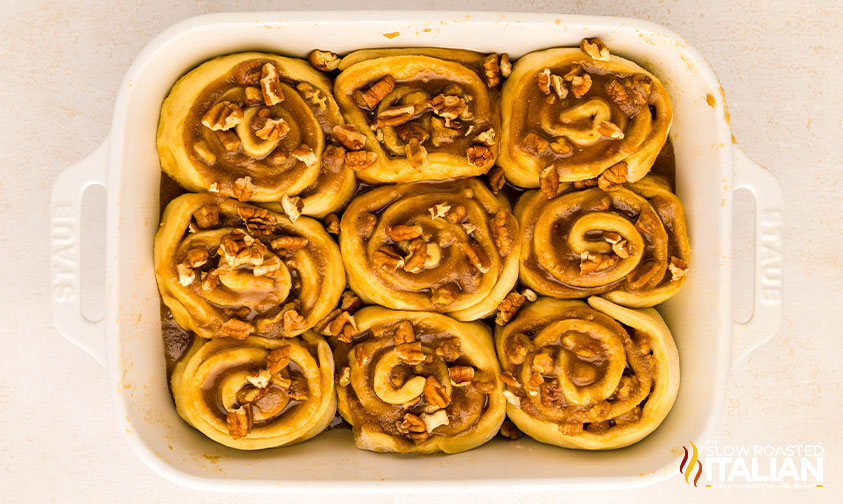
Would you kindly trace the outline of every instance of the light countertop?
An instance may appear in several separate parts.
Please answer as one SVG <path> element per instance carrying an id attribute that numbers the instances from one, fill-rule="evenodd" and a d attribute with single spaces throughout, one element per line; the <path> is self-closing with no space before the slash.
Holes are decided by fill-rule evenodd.
<path id="1" fill-rule="evenodd" d="M 329 498 L 214 494 L 192 491 L 163 480 L 144 466 L 132 453 L 113 419 L 104 369 L 56 332 L 49 316 L 49 194 L 57 173 L 92 151 L 107 134 L 118 85 L 137 52 L 164 28 L 186 17 L 209 12 L 322 8 L 396 8 L 536 11 L 637 17 L 663 24 L 681 34 L 708 59 L 724 86 L 738 144 L 750 157 L 773 172 L 783 184 L 786 202 L 784 320 L 778 335 L 731 374 L 722 418 L 711 438 L 723 444 L 824 444 L 824 488 L 790 489 L 693 489 L 678 476 L 655 486 L 621 492 L 494 495 L 475 494 L 457 497 L 460 502 L 582 502 L 598 498 L 626 502 L 719 500 L 725 502 L 842 501 L 843 399 L 838 355 L 843 349 L 843 70 L 842 4 L 836 0 L 583 1 L 412 1 L 272 2 L 200 1 L 173 6 L 173 2 L 0 0 L 0 81 L 3 93 L 0 127 L 0 213 L 0 242 L 10 253 L 0 292 L 0 490 L 4 502 L 238 502 L 321 501 Z M 735 227 L 736 297 L 746 299 L 751 272 L 749 265 L 752 205 L 748 197 L 738 197 Z M 87 313 L 101 313 L 102 276 L 90 283 Z M 87 209 L 92 222 L 101 224 L 102 203 L 94 198 Z M 385 496 L 382 500 L 406 503 L 429 501 L 430 496 Z M 103 274 L 95 256 L 83 262 L 83 273 Z M 369 502 L 372 497 L 342 496 L 344 502 Z M 102 232 L 86 234 L 92 244 L 102 243 Z M 748 315 L 746 303 L 736 309 L 740 316 Z"/>

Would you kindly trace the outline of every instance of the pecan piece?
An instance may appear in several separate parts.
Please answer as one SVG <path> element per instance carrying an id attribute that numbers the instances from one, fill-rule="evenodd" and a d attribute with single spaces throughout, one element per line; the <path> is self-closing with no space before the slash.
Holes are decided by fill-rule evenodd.
<path id="1" fill-rule="evenodd" d="M 620 108 L 623 113 L 629 117 L 635 116 L 639 111 L 641 107 L 647 100 L 649 93 L 645 96 L 643 92 L 636 93 L 632 93 L 630 89 L 616 79 L 612 79 L 605 87 L 607 94 L 612 101 Z"/>
<path id="2" fill-rule="evenodd" d="M 522 333 L 515 333 L 505 340 L 504 349 L 506 356 L 512 364 L 519 365 L 523 363 L 526 357 L 530 341 L 526 335 Z"/>
<path id="3" fill-rule="evenodd" d="M 596 187 L 598 184 L 598 179 L 594 178 L 578 181 L 574 181 L 572 186 L 576 189 L 583 189 L 592 187 Z"/>
<path id="4" fill-rule="evenodd" d="M 250 405 L 245 405 L 227 413 L 226 420 L 229 433 L 232 439 L 241 439 L 247 436 L 250 432 L 252 428 L 252 414 Z"/>
<path id="5" fill-rule="evenodd" d="M 346 153 L 346 163 L 353 171 L 358 172 L 370 167 L 376 163 L 378 155 L 374 152 L 364 151 L 351 151 Z"/>
<path id="6" fill-rule="evenodd" d="M 350 343 L 358 333 L 356 322 L 352 315 L 345 311 L 341 311 L 332 318 L 320 328 L 319 333 L 325 336 L 335 336 L 342 342 Z M 328 317 L 330 317 L 339 310 L 336 310 Z"/>
<path id="7" fill-rule="evenodd" d="M 625 161 L 621 161 L 603 172 L 598 178 L 598 186 L 604 191 L 610 191 L 621 187 L 621 185 L 627 182 L 628 170 L 628 166 Z"/>
<path id="8" fill-rule="evenodd" d="M 395 105 L 382 110 L 377 114 L 376 122 L 378 127 L 381 128 L 400 125 L 412 119 L 415 115 L 415 109 L 413 105 Z"/>
<path id="9" fill-rule="evenodd" d="M 540 182 L 540 188 L 543 194 L 549 199 L 555 197 L 559 188 L 559 175 L 555 165 L 551 165 L 543 169 L 539 176 Z"/>
<path id="10" fill-rule="evenodd" d="M 511 321 L 527 299 L 524 296 L 516 291 L 511 291 L 498 306 L 498 313 L 495 320 L 495 324 L 502 326 Z"/>
<path id="11" fill-rule="evenodd" d="M 336 140 L 340 142 L 345 147 L 350 150 L 355 151 L 364 148 L 367 139 L 366 135 L 356 130 L 353 126 L 347 125 L 335 125 L 332 130 L 332 134 Z"/>
<path id="12" fill-rule="evenodd" d="M 251 60 L 240 63 L 236 66 L 233 71 L 234 76 L 239 85 L 244 86 L 253 86 L 260 80 L 263 63 L 257 60 Z"/>
<path id="13" fill-rule="evenodd" d="M 247 229 L 253 234 L 261 236 L 266 236 L 271 234 L 276 222 L 275 216 L 265 209 L 252 207 L 239 207 L 238 212 L 239 216 L 245 221 Z"/>
<path id="14" fill-rule="evenodd" d="M 515 425 L 510 419 L 506 419 L 501 426 L 500 431 L 501 436 L 507 439 L 512 440 L 516 440 L 521 438 L 523 434 Z"/>
<path id="15" fill-rule="evenodd" d="M 193 268 L 197 268 L 202 266 L 207 263 L 208 255 L 208 251 L 204 247 L 198 246 L 190 249 L 187 254 L 187 261 L 189 265 Z"/>
<path id="16" fill-rule="evenodd" d="M 226 131 L 234 127 L 243 120 L 244 114 L 239 105 L 228 101 L 222 101 L 212 106 L 202 117 L 201 122 L 204 126 L 214 131 Z"/>
<path id="17" fill-rule="evenodd" d="M 479 134 L 474 138 L 473 142 L 482 144 L 491 147 L 495 145 L 496 141 L 496 134 L 494 129 L 490 128 L 490 129 L 484 131 Z"/>
<path id="18" fill-rule="evenodd" d="M 246 376 L 246 381 L 256 388 L 263 389 L 269 386 L 272 373 L 267 369 L 260 369 L 251 373 Z"/>
<path id="19" fill-rule="evenodd" d="M 291 129 L 290 125 L 282 118 L 275 119 L 271 118 L 266 118 L 263 122 L 263 126 L 255 131 L 255 135 L 259 138 L 266 141 L 277 141 L 284 137 Z"/>
<path id="20" fill-rule="evenodd" d="M 491 394 L 495 390 L 496 384 L 492 381 L 488 379 L 481 379 L 473 382 L 475 389 L 480 393 L 486 395 Z"/>
<path id="21" fill-rule="evenodd" d="M 281 84 L 277 70 L 274 64 L 270 63 L 265 63 L 261 70 L 261 77 L 260 82 L 265 104 L 269 106 L 275 105 L 284 100 L 284 95 L 281 88 Z"/>
<path id="22" fill-rule="evenodd" d="M 678 281 L 687 276 L 688 266 L 686 262 L 680 258 L 675 256 L 670 256 L 668 267 L 669 272 L 671 273 L 671 277 L 672 281 Z"/>
<path id="23" fill-rule="evenodd" d="M 416 274 L 422 271 L 427 259 L 427 245 L 421 238 L 416 238 L 409 244 L 409 254 L 405 257 L 403 269 L 410 273 Z"/>
<path id="24" fill-rule="evenodd" d="M 435 148 L 452 142 L 461 135 L 461 132 L 457 129 L 447 127 L 446 121 L 438 117 L 431 117 L 432 135 L 431 142 Z"/>
<path id="25" fill-rule="evenodd" d="M 533 371 L 540 374 L 549 375 L 553 374 L 555 367 L 554 358 L 547 352 L 539 352 L 533 356 L 531 366 Z"/>
<path id="26" fill-rule="evenodd" d="M 220 207 L 216 204 L 206 204 L 199 208 L 193 215 L 197 225 L 201 229 L 206 229 L 214 227 L 219 224 L 219 217 Z"/>
<path id="27" fill-rule="evenodd" d="M 475 373 L 475 369 L 471 366 L 459 365 L 461 366 L 455 366 L 448 368 L 449 373 L 449 377 L 452 383 L 457 386 L 463 386 L 468 384 L 474 379 Z"/>
<path id="28" fill-rule="evenodd" d="M 405 146 L 405 155 L 407 159 L 414 168 L 419 168 L 427 162 L 428 158 L 428 154 L 426 148 L 420 144 L 419 140 L 413 137 Z"/>
<path id="29" fill-rule="evenodd" d="M 440 94 L 431 99 L 430 106 L 434 113 L 440 117 L 447 120 L 452 120 L 457 119 L 466 107 L 466 103 L 464 99 L 459 96 Z"/>
<path id="30" fill-rule="evenodd" d="M 291 151 L 291 155 L 299 161 L 310 167 L 318 164 L 319 162 L 318 158 L 311 147 L 306 144 L 302 144 Z"/>
<path id="31" fill-rule="evenodd" d="M 459 245 L 472 265 L 481 273 L 485 274 L 490 270 L 491 262 L 487 255 L 478 247 L 469 243 L 464 242 L 460 242 Z"/>
<path id="32" fill-rule="evenodd" d="M 216 134 L 218 139 L 223 146 L 225 150 L 230 152 L 235 151 L 239 148 L 240 144 L 241 143 L 237 134 L 232 131 L 220 130 L 216 132 Z"/>
<path id="33" fill-rule="evenodd" d="M 192 285 L 196 279 L 196 275 L 194 271 L 189 264 L 181 263 L 177 265 L 177 270 L 179 278 L 179 284 L 184 287 Z"/>
<path id="34" fill-rule="evenodd" d="M 425 383 L 424 390 L 424 395 L 426 402 L 430 405 L 438 407 L 439 409 L 447 407 L 451 400 L 450 396 L 447 391 L 446 387 L 439 382 L 434 376 L 428 376 Z"/>
<path id="35" fill-rule="evenodd" d="M 390 225 L 385 228 L 386 235 L 392 240 L 396 242 L 412 240 L 421 236 L 423 231 L 422 227 L 419 225 Z"/>
<path id="36" fill-rule="evenodd" d="M 269 352 L 266 357 L 267 370 L 272 374 L 278 373 L 287 367 L 290 361 L 290 357 L 291 345 L 284 345 Z"/>
<path id="37" fill-rule="evenodd" d="M 601 121 L 596 128 L 599 133 L 605 137 L 614 140 L 622 140 L 624 137 L 624 132 L 619 126 L 612 122 L 608 121 Z"/>
<path id="38" fill-rule="evenodd" d="M 581 252 L 580 261 L 580 274 L 585 275 L 595 272 L 601 272 L 613 266 L 618 260 L 618 256 L 596 253 L 591 253 L 587 251 Z"/>
<path id="39" fill-rule="evenodd" d="M 339 218 L 336 214 L 332 213 L 325 216 L 325 227 L 328 232 L 332 234 L 338 234 L 340 230 L 340 222 Z"/>
<path id="40" fill-rule="evenodd" d="M 540 135 L 530 131 L 522 140 L 520 146 L 522 150 L 531 154 L 541 156 L 547 151 L 549 145 L 549 141 Z"/>
<path id="41" fill-rule="evenodd" d="M 395 82 L 392 76 L 387 75 L 371 86 L 367 91 L 363 92 L 358 91 L 355 95 L 355 99 L 358 105 L 362 108 L 372 109 L 378 105 L 386 95 L 390 93 L 395 88 Z"/>
<path id="42" fill-rule="evenodd" d="M 409 433 L 426 433 L 426 427 L 421 418 L 411 413 L 406 413 L 403 418 L 403 421 L 397 423 L 398 431 L 406 434 Z"/>
<path id="43" fill-rule="evenodd" d="M 285 214 L 290 221 L 294 222 L 299 218 L 304 207 L 304 202 L 300 197 L 294 196 L 292 197 L 284 193 L 281 200 L 281 206 Z"/>
<path id="44" fill-rule="evenodd" d="M 441 342 L 435 349 L 435 355 L 447 362 L 452 362 L 458 359 L 461 354 L 460 349 L 459 340 L 455 338 L 448 338 Z"/>
<path id="45" fill-rule="evenodd" d="M 592 80 L 590 74 L 586 74 L 582 75 L 577 75 L 572 77 L 571 84 L 571 89 L 575 96 L 579 98 L 585 95 L 590 89 L 592 84 Z"/>
<path id="46" fill-rule="evenodd" d="M 501 81 L 501 66 L 500 66 L 497 54 L 489 54 L 484 60 L 483 64 L 484 74 L 489 87 L 494 87 L 499 85 Z"/>
<path id="47" fill-rule="evenodd" d="M 346 150 L 342 147 L 334 145 L 328 145 L 322 155 L 322 167 L 329 173 L 340 173 L 343 168 L 344 168 L 346 155 Z"/>
<path id="48" fill-rule="evenodd" d="M 499 251 L 502 255 L 507 255 L 512 252 L 513 240 L 509 224 L 508 215 L 505 210 L 499 210 L 489 222 L 492 237 L 498 247 Z"/>
<path id="49" fill-rule="evenodd" d="M 426 355 L 422 350 L 421 341 L 414 341 L 414 342 L 395 345 L 394 350 L 395 354 L 405 363 L 409 365 L 414 365 L 422 363 L 426 360 Z"/>
<path id="50" fill-rule="evenodd" d="M 584 38 L 581 42 L 580 46 L 581 50 L 593 59 L 603 61 L 608 61 L 610 58 L 610 53 L 608 47 L 599 38 Z"/>
<path id="51" fill-rule="evenodd" d="M 248 201 L 254 193 L 255 187 L 250 176 L 244 176 L 236 179 L 234 183 L 233 192 L 234 197 L 243 202 Z"/>
<path id="52" fill-rule="evenodd" d="M 549 146 L 551 151 L 556 154 L 564 156 L 573 152 L 573 146 L 565 138 L 561 137 L 555 139 L 551 142 Z"/>
<path id="53" fill-rule="evenodd" d="M 496 166 L 488 172 L 487 177 L 489 185 L 493 193 L 496 194 L 502 189 L 506 181 L 503 168 Z"/>
<path id="54" fill-rule="evenodd" d="M 404 268 L 404 258 L 393 250 L 391 247 L 383 246 L 373 253 L 372 260 L 380 269 L 394 273 L 400 268 Z"/>
<path id="55" fill-rule="evenodd" d="M 244 88 L 245 100 L 245 104 L 248 106 L 255 106 L 260 105 L 264 103 L 262 92 L 259 88 L 250 86 Z"/>
<path id="56" fill-rule="evenodd" d="M 402 345 L 407 343 L 411 343 L 415 342 L 415 337 L 414 330 L 412 325 L 409 321 L 405 320 L 400 322 L 395 330 L 393 338 L 394 338 L 394 345 Z"/>
<path id="57" fill-rule="evenodd" d="M 540 91 L 546 95 L 549 95 L 551 90 L 550 91 L 551 72 L 549 68 L 546 68 L 537 75 L 537 85 Z"/>
<path id="58" fill-rule="evenodd" d="M 280 236 L 272 240 L 270 244 L 273 249 L 278 251 L 282 250 L 292 252 L 301 249 L 309 244 L 309 238 L 298 236 L 288 236 Z"/>
<path id="59" fill-rule="evenodd" d="M 362 301 L 351 290 L 347 290 L 342 293 L 341 298 L 340 305 L 340 309 L 352 313 L 362 306 Z"/>
<path id="60" fill-rule="evenodd" d="M 435 305 L 444 306 L 452 303 L 455 299 L 460 289 L 455 285 L 450 283 L 438 288 L 432 289 L 431 302 Z"/>
<path id="61" fill-rule="evenodd" d="M 364 212 L 358 219 L 358 225 L 359 231 L 362 237 L 366 239 L 370 238 L 372 234 L 377 223 L 377 216 L 368 212 Z"/>
<path id="62" fill-rule="evenodd" d="M 481 144 L 473 144 L 466 147 L 466 152 L 469 164 L 477 166 L 483 166 L 489 163 L 493 160 L 493 154 L 490 148 Z"/>
<path id="63" fill-rule="evenodd" d="M 336 70 L 340 62 L 340 58 L 333 52 L 313 49 L 314 50 L 309 53 L 308 60 L 311 65 L 318 70 L 325 72 L 330 72 Z"/>
<path id="64" fill-rule="evenodd" d="M 282 324 L 284 332 L 289 334 L 295 332 L 303 330 L 307 327 L 307 320 L 294 309 L 289 309 L 283 313 L 282 320 Z"/>
<path id="65" fill-rule="evenodd" d="M 562 100 L 566 98 L 568 94 L 568 90 L 565 86 L 563 78 L 561 76 L 553 74 L 550 78 L 550 87 L 559 99 Z"/>
<path id="66" fill-rule="evenodd" d="M 250 323 L 236 319 L 229 319 L 221 326 L 220 331 L 221 334 L 237 339 L 244 339 L 254 332 L 254 328 Z"/>
<path id="67" fill-rule="evenodd" d="M 414 123 L 406 123 L 396 127 L 396 131 L 399 137 L 404 143 L 408 143 L 412 140 L 416 140 L 420 144 L 424 143 L 430 136 L 430 135 L 426 129 L 419 125 Z"/>
<path id="68" fill-rule="evenodd" d="M 501 381 L 506 385 L 515 388 L 519 388 L 521 385 L 515 377 L 510 371 L 506 371 L 501 374 Z"/>
<path id="69" fill-rule="evenodd" d="M 501 76 L 504 78 L 508 78 L 511 74 L 512 69 L 512 65 L 509 57 L 507 53 L 500 54 L 500 62 L 499 64 Z"/>

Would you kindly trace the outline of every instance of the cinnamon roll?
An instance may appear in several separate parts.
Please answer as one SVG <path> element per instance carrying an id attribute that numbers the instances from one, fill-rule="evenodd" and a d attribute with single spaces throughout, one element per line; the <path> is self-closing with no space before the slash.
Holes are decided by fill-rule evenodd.
<path id="1" fill-rule="evenodd" d="M 181 195 L 166 206 L 154 243 L 154 266 L 160 294 L 178 324 L 204 338 L 229 337 L 241 339 L 251 336 L 274 338 L 300 335 L 326 316 L 339 300 L 346 281 L 338 248 L 319 222 L 302 216 L 293 222 L 285 216 L 233 200 L 208 193 Z"/>
<path id="2" fill-rule="evenodd" d="M 518 226 L 505 200 L 496 198 L 480 181 L 471 179 L 462 181 L 404 184 L 379 187 L 357 196 L 348 206 L 341 220 L 340 244 L 350 287 L 364 302 L 396 309 L 444 312 L 459 320 L 474 320 L 492 313 L 517 281 L 519 247 Z"/>
<path id="3" fill-rule="evenodd" d="M 171 381 L 173 396 L 179 415 L 191 425 L 216 442 L 240 450 L 254 450 L 288 445 L 309 439 L 323 431 L 334 418 L 336 403 L 334 383 L 334 363 L 330 349 L 325 340 L 309 331 L 299 338 L 274 340 L 252 336 L 242 341 L 230 339 L 196 340 L 186 356 L 175 366 Z"/>
<path id="4" fill-rule="evenodd" d="M 464 323 L 436 313 L 393 311 L 378 307 L 365 307 L 355 314 L 358 335 L 352 343 L 336 346 L 339 412 L 352 426 L 357 447 L 378 452 L 418 453 L 427 454 L 436 452 L 457 453 L 482 445 L 497 433 L 504 419 L 505 405 L 497 361 L 488 327 L 478 322 Z"/>
<path id="5" fill-rule="evenodd" d="M 496 328 L 495 339 L 497 353 L 503 369 L 502 380 L 506 383 L 507 415 L 522 432 L 541 442 L 568 448 L 599 450 L 619 448 L 638 442 L 656 429 L 672 408 L 679 386 L 679 364 L 677 351 L 670 332 L 657 312 L 652 308 L 640 310 L 625 308 L 599 297 L 590 297 L 588 302 L 542 298 L 521 310 L 516 318 L 505 326 Z"/>
<path id="6" fill-rule="evenodd" d="M 579 191 L 564 187 L 559 195 L 549 199 L 539 191 L 524 192 L 516 206 L 515 213 L 519 221 L 521 233 L 520 279 L 526 285 L 541 294 L 559 298 L 579 298 L 599 294 L 616 303 L 631 307 L 650 307 L 675 295 L 686 279 L 690 261 L 690 248 L 682 204 L 661 177 L 649 175 L 638 182 L 619 185 L 606 191 L 597 187 Z"/>
<path id="7" fill-rule="evenodd" d="M 667 92 L 659 80 L 634 62 L 610 54 L 605 45 L 597 39 L 585 39 L 580 48 L 557 48 L 527 54 L 516 62 L 502 90 L 502 119 L 501 150 L 498 163 L 503 167 L 507 180 L 519 186 L 528 188 L 539 187 L 541 177 L 565 182 L 595 178 L 614 166 L 613 176 L 621 182 L 639 180 L 647 174 L 666 140 L 672 121 L 672 108 Z"/>
<path id="8" fill-rule="evenodd" d="M 486 173 L 494 164 L 497 156 L 500 125 L 498 100 L 500 76 L 499 57 L 462 50 L 430 48 L 365 50 L 353 52 L 341 60 L 334 88 L 336 99 L 348 123 L 366 136 L 365 149 L 348 155 L 347 161 L 359 178 L 369 183 L 389 183 L 469 177 Z"/>
<path id="9" fill-rule="evenodd" d="M 175 84 L 162 106 L 157 141 L 162 169 L 188 190 L 195 192 L 208 191 L 246 201 L 279 203 L 283 197 L 301 198 L 302 214 L 322 216 L 339 208 L 350 198 L 356 187 L 355 174 L 343 163 L 344 153 L 326 151 L 327 143 L 336 128 L 342 127 L 344 121 L 332 96 L 330 80 L 301 60 L 263 53 L 250 52 L 219 57 L 204 63 L 184 76 Z"/>

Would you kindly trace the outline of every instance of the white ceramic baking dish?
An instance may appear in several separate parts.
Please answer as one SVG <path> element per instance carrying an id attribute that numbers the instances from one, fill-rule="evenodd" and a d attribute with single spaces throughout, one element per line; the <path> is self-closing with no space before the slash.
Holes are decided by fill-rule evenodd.
<path id="1" fill-rule="evenodd" d="M 773 176 L 740 153 L 731 137 L 723 91 L 707 62 L 679 36 L 653 23 L 629 19 L 543 14 L 378 11 L 374 12 L 283 12 L 218 14 L 189 19 L 170 28 L 149 44 L 132 65 L 119 91 L 110 135 L 92 155 L 65 170 L 54 184 L 52 199 L 52 282 L 54 322 L 61 333 L 106 366 L 117 422 L 137 455 L 156 472 L 176 482 L 197 488 L 236 491 L 302 492 L 395 491 L 453 492 L 473 488 L 518 490 L 642 486 L 675 474 L 682 445 L 702 438 L 718 417 L 730 368 L 755 347 L 772 337 L 781 319 L 781 268 L 782 190 Z M 552 46 L 575 46 L 585 36 L 602 38 L 615 53 L 639 62 L 661 78 L 673 100 L 675 119 L 671 133 L 677 161 L 677 191 L 685 206 L 693 251 L 692 274 L 679 294 L 659 308 L 672 331 L 680 352 L 682 380 L 676 405 L 662 426 L 645 440 L 627 449 L 597 453 L 568 450 L 542 445 L 526 438 L 513 442 L 495 440 L 478 449 L 459 455 L 419 457 L 376 454 L 355 449 L 349 429 L 332 430 L 298 446 L 244 454 L 215 444 L 180 420 L 168 394 L 159 318 L 159 300 L 152 268 L 152 240 L 158 224 L 159 165 L 154 140 L 160 104 L 176 79 L 196 64 L 220 54 L 257 49 L 304 57 L 314 47 L 343 53 L 357 48 L 415 46 L 461 47 L 487 52 L 507 52 L 513 57 Z M 80 198 L 86 187 L 104 185 L 107 195 L 107 303 L 105 320 L 95 322 L 84 319 L 80 309 Z M 741 188 L 751 190 L 756 202 L 754 317 L 745 324 L 733 323 L 731 292 L 731 216 L 734 190 Z"/>

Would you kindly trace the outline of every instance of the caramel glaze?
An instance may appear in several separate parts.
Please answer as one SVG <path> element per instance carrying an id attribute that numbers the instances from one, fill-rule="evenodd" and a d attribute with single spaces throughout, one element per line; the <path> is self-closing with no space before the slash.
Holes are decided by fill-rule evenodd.
<path id="1" fill-rule="evenodd" d="M 184 355 L 195 338 L 195 334 L 180 327 L 173 321 L 170 310 L 161 302 L 161 316 L 162 336 L 164 344 L 167 374 L 169 378 L 175 365 Z M 651 169 L 650 173 L 664 177 L 670 184 L 672 191 L 675 187 L 675 157 L 671 139 L 669 137 Z M 170 201 L 187 191 L 162 171 L 160 186 L 160 214 Z M 334 340 L 333 348 L 336 360 L 336 368 L 340 369 L 347 364 L 347 353 L 352 348 L 350 344 Z M 502 188 L 501 192 L 513 206 L 525 190 L 508 183 Z M 329 428 L 350 428 L 349 424 L 337 413 Z M 355 196 L 367 192 L 372 186 L 360 183 Z M 493 330 L 494 324 L 491 319 L 478 321 L 485 323 Z M 515 289 L 521 291 L 523 287 L 519 284 Z M 353 398 L 353 390 L 349 387 L 349 393 Z M 631 333 L 635 330 L 625 327 Z"/>

